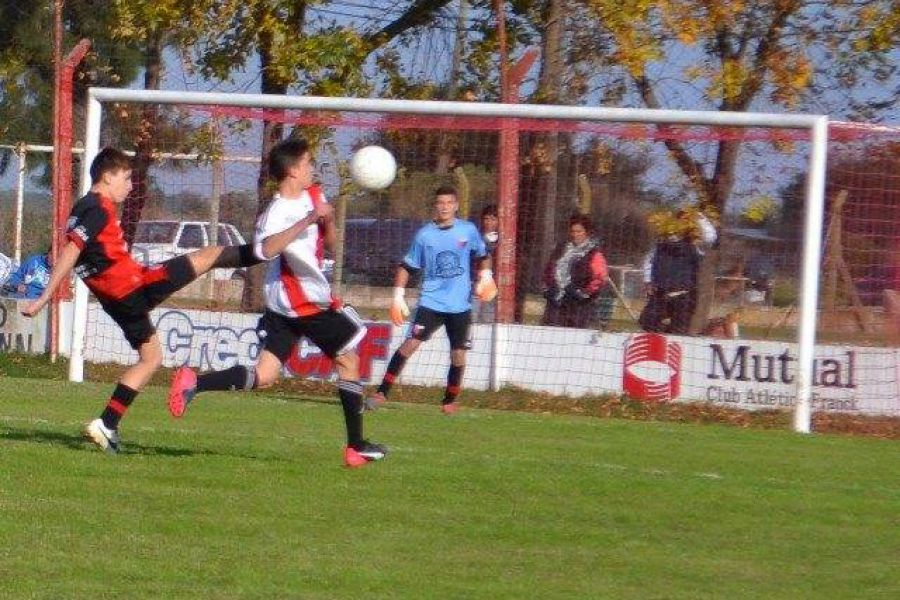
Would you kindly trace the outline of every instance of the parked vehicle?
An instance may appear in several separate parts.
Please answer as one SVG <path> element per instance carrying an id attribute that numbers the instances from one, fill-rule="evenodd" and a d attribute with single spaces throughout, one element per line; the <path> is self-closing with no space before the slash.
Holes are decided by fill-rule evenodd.
<path id="1" fill-rule="evenodd" d="M 407 251 L 417 230 L 423 222 L 415 219 L 386 219 L 364 218 L 362 219 L 348 219 L 344 226 L 344 269 L 348 281 L 357 280 L 371 285 L 386 286 L 392 285 L 396 268 Z"/>
<path id="2" fill-rule="evenodd" d="M 146 264 L 158 263 L 188 252 L 211 245 L 210 223 L 198 221 L 150 220 L 139 222 L 136 227 L 134 242 L 131 249 L 132 256 L 139 262 Z M 218 223 L 216 245 L 225 246 L 241 245 L 246 243 L 244 237 L 235 226 L 229 223 Z M 215 279 L 224 280 L 243 277 L 244 269 L 215 269 L 214 274 Z"/>

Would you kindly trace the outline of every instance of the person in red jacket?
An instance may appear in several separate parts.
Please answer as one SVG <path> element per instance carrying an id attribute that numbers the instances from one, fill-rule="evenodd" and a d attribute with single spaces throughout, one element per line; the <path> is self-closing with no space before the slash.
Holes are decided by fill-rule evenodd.
<path id="1" fill-rule="evenodd" d="M 551 257 L 544 272 L 546 307 L 542 321 L 543 325 L 579 328 L 597 328 L 599 324 L 598 300 L 602 290 L 607 284 L 608 270 L 606 260 L 599 247 L 599 242 L 594 235 L 595 230 L 591 219 L 587 215 L 575 214 L 569 220 L 568 240 L 557 247 Z"/>

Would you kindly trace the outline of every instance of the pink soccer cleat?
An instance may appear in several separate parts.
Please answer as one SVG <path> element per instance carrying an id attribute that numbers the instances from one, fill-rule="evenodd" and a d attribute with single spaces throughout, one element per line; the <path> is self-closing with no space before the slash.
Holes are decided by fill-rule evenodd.
<path id="1" fill-rule="evenodd" d="M 188 405 L 191 401 L 196 393 L 197 377 L 194 371 L 185 365 L 175 370 L 168 396 L 168 406 L 170 414 L 176 418 L 182 417 Z"/>
<path id="2" fill-rule="evenodd" d="M 347 467 L 354 468 L 363 466 L 369 462 L 380 460 L 387 454 L 387 448 L 382 445 L 366 440 L 354 446 L 349 445 L 344 448 L 344 463 Z"/>
<path id="3" fill-rule="evenodd" d="M 455 413 L 459 410 L 459 403 L 455 402 L 446 403 L 441 405 L 441 412 L 447 415 L 451 415 Z"/>

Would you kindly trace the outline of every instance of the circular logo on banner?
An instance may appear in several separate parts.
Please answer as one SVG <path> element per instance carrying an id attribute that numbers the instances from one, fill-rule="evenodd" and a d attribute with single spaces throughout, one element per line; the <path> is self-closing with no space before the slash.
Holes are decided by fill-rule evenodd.
<path id="1" fill-rule="evenodd" d="M 628 341 L 625 348 L 623 374 L 623 388 L 626 394 L 635 399 L 657 401 L 669 401 L 677 398 L 680 392 L 681 346 L 675 342 L 669 342 L 664 335 L 653 333 L 645 333 L 632 336 Z"/>

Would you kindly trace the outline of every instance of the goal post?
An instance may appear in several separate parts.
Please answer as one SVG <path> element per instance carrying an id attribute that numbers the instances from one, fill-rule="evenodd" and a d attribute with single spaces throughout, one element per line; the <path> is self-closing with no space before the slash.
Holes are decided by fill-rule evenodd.
<path id="1" fill-rule="evenodd" d="M 90 88 L 88 95 L 84 161 L 82 165 L 81 191 L 85 194 L 90 186 L 89 165 L 101 147 L 101 124 L 108 104 L 147 104 L 201 107 L 237 107 L 254 111 L 308 111 L 326 114 L 343 113 L 391 114 L 430 117 L 459 117 L 506 123 L 516 120 L 624 124 L 652 126 L 781 129 L 799 131 L 810 144 L 805 166 L 805 213 L 802 263 L 799 291 L 797 338 L 798 354 L 794 382 L 796 396 L 794 430 L 809 433 L 813 390 L 817 308 L 825 200 L 825 180 L 828 133 L 828 117 L 816 115 L 717 112 L 465 102 L 312 97 L 95 88 Z M 68 327 L 72 330 L 70 376 L 71 381 L 82 381 L 88 304 L 88 291 L 79 281 L 75 301 L 75 315 Z M 507 313 L 515 300 L 513 286 L 504 287 L 503 282 L 515 281 L 516 255 L 523 248 L 517 248 L 515 239 L 501 237 L 495 272 L 501 284 L 500 313 Z M 507 332 L 498 334 L 495 327 L 491 347 L 494 354 L 516 342 L 507 338 Z M 495 367 L 509 363 L 509 359 L 494 355 L 491 361 L 495 368 L 491 376 L 494 385 L 501 385 Z M 510 165 L 498 165 L 497 172 L 509 172 Z"/>

